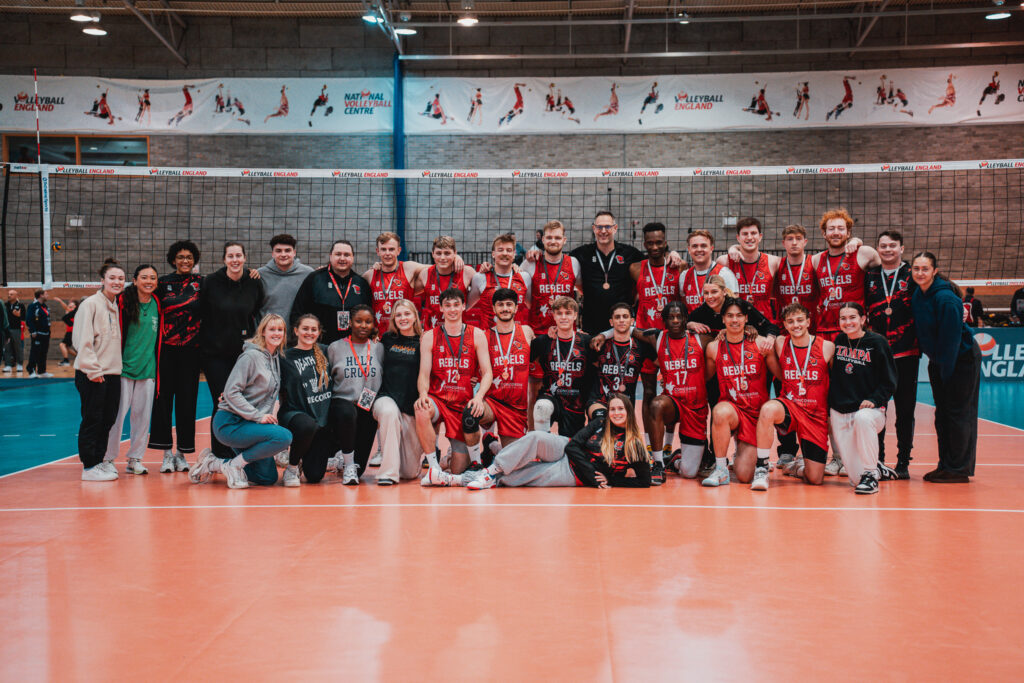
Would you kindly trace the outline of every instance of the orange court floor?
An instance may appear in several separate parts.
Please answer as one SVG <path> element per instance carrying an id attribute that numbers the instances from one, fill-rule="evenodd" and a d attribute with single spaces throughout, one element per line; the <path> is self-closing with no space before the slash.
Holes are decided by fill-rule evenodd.
<path id="1" fill-rule="evenodd" d="M 77 457 L 0 478 L 0 681 L 185 680 L 517 681 L 892 680 L 1020 680 L 1024 659 L 1024 431 L 982 420 L 977 475 L 970 485 L 925 484 L 920 478 L 937 461 L 931 407 L 919 405 L 911 482 L 884 482 L 877 496 L 856 496 L 844 477 L 813 488 L 773 471 L 770 491 L 759 494 L 738 483 L 716 490 L 671 475 L 661 488 L 646 490 L 539 489 L 426 489 L 413 482 L 387 488 L 374 486 L 372 468 L 360 487 L 346 487 L 330 474 L 326 484 L 228 490 L 219 475 L 212 484 L 191 486 L 185 474 L 158 474 L 159 453 L 147 452 L 148 476 L 122 476 L 116 483 L 82 483 Z M 209 420 L 201 420 L 199 439 L 205 443 Z"/>

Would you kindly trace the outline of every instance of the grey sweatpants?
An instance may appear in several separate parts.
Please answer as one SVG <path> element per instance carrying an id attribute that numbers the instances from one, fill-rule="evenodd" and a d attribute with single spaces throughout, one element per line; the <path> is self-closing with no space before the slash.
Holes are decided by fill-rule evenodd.
<path id="1" fill-rule="evenodd" d="M 576 486 L 577 482 L 565 453 L 565 449 L 570 441 L 570 437 L 539 431 L 532 431 L 501 450 L 495 457 L 494 464 L 500 471 L 499 484 L 503 486 L 516 487 L 528 486 L 543 487 L 567 487 Z"/>
<path id="2" fill-rule="evenodd" d="M 121 390 L 117 417 L 108 435 L 107 447 L 104 460 L 111 463 L 118 457 L 123 426 L 126 416 L 130 416 L 130 446 L 126 455 L 128 459 L 142 459 L 145 453 L 148 440 L 152 408 L 154 401 L 155 379 L 134 380 L 121 376 L 120 381 Z"/>

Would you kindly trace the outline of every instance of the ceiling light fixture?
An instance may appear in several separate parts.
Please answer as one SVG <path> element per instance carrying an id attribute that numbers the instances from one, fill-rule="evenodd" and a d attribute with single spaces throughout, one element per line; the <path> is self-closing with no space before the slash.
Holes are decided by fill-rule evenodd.
<path id="1" fill-rule="evenodd" d="M 97 36 L 103 36 L 107 35 L 107 31 L 103 29 L 98 26 L 88 26 L 83 29 L 83 33 L 90 35 Z"/>
<path id="2" fill-rule="evenodd" d="M 461 5 L 461 9 L 465 12 L 457 19 L 457 23 L 464 27 L 470 27 L 474 26 L 478 23 L 478 19 L 472 11 L 475 9 L 475 4 L 474 0 L 462 0 Z"/>
<path id="3" fill-rule="evenodd" d="M 417 33 L 416 29 L 404 27 L 399 28 L 394 29 L 395 34 L 405 36 L 416 35 Z"/>
<path id="4" fill-rule="evenodd" d="M 373 24 L 380 24 L 383 20 L 374 12 L 372 11 L 362 16 L 362 20 L 368 23 Z"/>
<path id="5" fill-rule="evenodd" d="M 87 14 L 84 10 L 84 0 L 75 0 L 75 5 L 77 9 L 71 14 L 70 19 L 75 22 L 83 23 L 88 22 L 92 22 L 95 20 L 93 15 Z"/>
<path id="6" fill-rule="evenodd" d="M 682 12 L 677 14 L 678 19 L 678 23 L 682 25 L 688 25 L 690 22 L 690 18 L 687 12 Z"/>

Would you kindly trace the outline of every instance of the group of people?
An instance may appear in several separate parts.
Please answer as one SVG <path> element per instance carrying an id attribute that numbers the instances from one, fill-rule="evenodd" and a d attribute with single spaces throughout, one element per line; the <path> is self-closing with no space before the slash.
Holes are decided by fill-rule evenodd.
<path id="1" fill-rule="evenodd" d="M 549 221 L 521 265 L 516 265 L 516 239 L 507 233 L 493 239 L 491 260 L 475 269 L 462 261 L 451 236 L 434 239 L 431 265 L 402 259 L 399 236 L 385 232 L 376 239 L 377 264 L 357 274 L 352 243 L 335 241 L 326 265 L 315 270 L 299 262 L 291 235 L 272 237 L 270 262 L 249 271 L 242 243 L 225 244 L 222 268 L 205 277 L 198 275 L 199 249 L 187 239 L 171 245 L 166 258 L 174 272 L 160 276 L 152 265 L 137 266 L 127 287 L 122 266 L 108 261 L 101 270 L 102 289 L 79 306 L 73 336 L 83 419 L 79 444 L 84 480 L 113 480 L 124 416 L 132 414 L 127 472 L 143 475 L 142 454 L 147 446 L 164 451 L 161 472 L 187 471 L 198 484 L 221 472 L 230 488 L 276 483 L 280 461 L 285 486 L 319 482 L 332 470 L 348 485 L 360 485 L 376 441 L 380 463 L 375 483 L 387 486 L 418 477 L 424 486 L 648 486 L 662 484 L 667 471 L 717 487 L 734 480 L 767 491 L 772 467 L 812 485 L 845 473 L 858 493 L 877 493 L 880 480 L 909 478 L 920 352 L 929 354 L 940 464 L 923 478 L 933 482 L 966 482 L 974 474 L 980 358 L 957 287 L 938 273 L 935 255 L 923 251 L 906 263 L 902 234 L 886 230 L 872 248 L 852 236 L 854 221 L 843 208 L 825 212 L 819 224 L 828 249 L 808 255 L 806 229 L 796 224 L 783 229 L 784 257 L 761 253 L 762 226 L 756 218 L 739 220 L 736 245 L 714 260 L 714 237 L 701 229 L 687 234 L 688 267 L 670 244 L 663 223 L 643 226 L 643 251 L 617 241 L 616 217 L 604 210 L 592 220 L 593 240 L 566 253 L 566 227 Z M 205 375 L 214 404 L 210 446 L 191 465 L 199 371 Z M 884 465 L 885 412 L 895 398 L 897 451 L 894 469 Z M 769 453 L 777 436 L 780 443 L 774 465 Z M 642 385 L 640 421 L 633 406 Z M 451 448 L 438 447 L 441 429 Z"/>

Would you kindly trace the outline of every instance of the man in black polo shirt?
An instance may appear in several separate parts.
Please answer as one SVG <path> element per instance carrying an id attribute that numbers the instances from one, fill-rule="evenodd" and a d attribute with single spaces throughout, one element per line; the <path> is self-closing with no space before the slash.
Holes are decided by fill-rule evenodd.
<path id="1" fill-rule="evenodd" d="M 576 247 L 569 254 L 580 262 L 583 297 L 582 310 L 582 329 L 589 334 L 596 334 L 607 328 L 610 306 L 620 302 L 632 303 L 635 299 L 635 283 L 630 275 L 629 266 L 633 263 L 643 260 L 643 254 L 635 247 L 615 241 L 618 228 L 614 215 L 609 211 L 599 211 L 595 217 L 591 226 L 596 241 Z"/>
<path id="2" fill-rule="evenodd" d="M 895 479 L 909 479 L 908 465 L 913 444 L 918 372 L 920 357 L 911 306 L 911 297 L 917 287 L 911 276 L 911 266 L 902 259 L 904 248 L 902 234 L 894 229 L 879 234 L 877 248 L 882 265 L 867 269 L 865 277 L 865 302 L 869 327 L 888 340 L 894 358 L 897 374 L 897 384 L 893 396 L 898 447 Z M 879 464 L 884 465 L 884 442 L 885 428 L 879 434 Z M 883 478 L 890 477 L 891 469 L 879 467 Z"/>
<path id="3" fill-rule="evenodd" d="M 289 326 L 293 327 L 300 316 L 306 313 L 313 313 L 320 321 L 323 332 L 322 343 L 327 344 L 349 335 L 351 318 L 350 310 L 357 305 L 372 305 L 372 296 L 369 284 L 364 278 L 353 272 L 354 250 L 350 241 L 337 239 L 331 247 L 328 266 L 314 271 L 308 274 L 296 293 L 291 309 Z"/>

